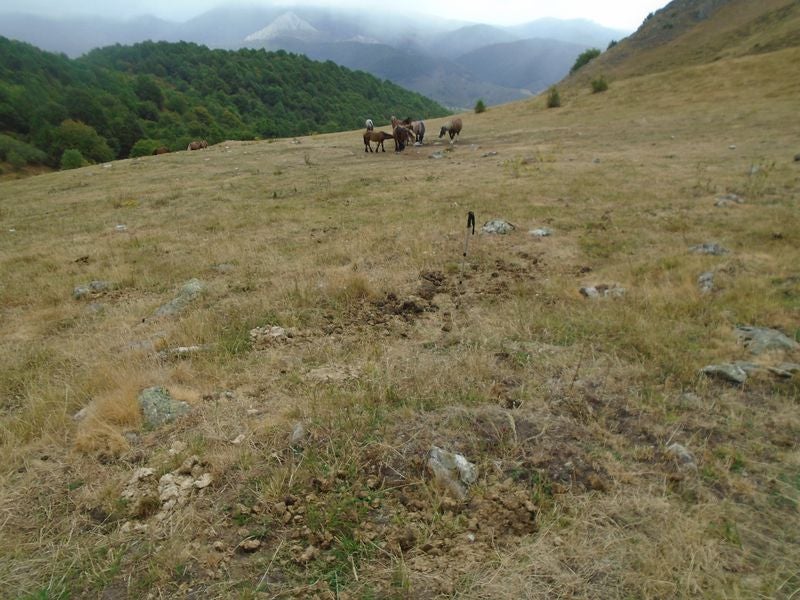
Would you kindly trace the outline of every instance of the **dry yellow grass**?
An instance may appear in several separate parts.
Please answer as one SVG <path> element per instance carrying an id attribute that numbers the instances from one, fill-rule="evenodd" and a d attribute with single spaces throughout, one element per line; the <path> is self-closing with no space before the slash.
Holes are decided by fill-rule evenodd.
<path id="1" fill-rule="evenodd" d="M 0 184 L 0 387 L 0 452 L 0 597 L 241 597 L 554 598 L 795 597 L 800 589 L 800 543 L 797 532 L 800 480 L 798 378 L 754 377 L 739 389 L 697 375 L 704 365 L 748 358 L 732 327 L 748 323 L 800 334 L 798 170 L 795 122 L 800 81 L 787 76 L 800 60 L 799 49 L 615 81 L 604 95 L 565 89 L 562 109 L 547 110 L 543 98 L 464 116 L 463 138 L 453 147 L 434 138 L 401 154 L 364 154 L 359 131 L 270 142 L 228 142 L 203 151 L 142 158 Z M 214 483 L 164 517 L 135 518 L 122 494 L 135 468 L 152 468 L 157 476 L 174 472 L 193 454 L 200 458 Z M 433 444 L 464 453 L 482 473 L 465 504 L 441 496 L 424 470 L 425 455 Z M 189 417 L 153 431 L 142 428 L 136 400 L 139 390 L 159 384 L 194 407 Z M 497 216 L 518 225 L 509 236 L 475 235 L 463 260 L 464 230 L 469 209 L 481 224 Z M 153 316 L 192 277 L 204 281 L 204 292 L 177 317 Z M 274 324 L 293 331 L 290 342 L 252 344 L 249 331 Z M 595 302 L 580 297 L 579 286 L 619 283 L 628 294 Z M 693 451 L 698 470 L 681 468 L 665 449 L 675 441 Z M 74 300 L 72 289 L 97 279 L 115 284 L 92 299 Z M 691 255 L 689 245 L 716 240 L 732 251 L 721 257 Z M 718 290 L 703 296 L 696 285 L 699 273 L 714 269 Z M 191 344 L 203 349 L 180 360 L 157 352 Z M 717 194 L 739 193 L 746 202 L 726 208 L 714 207 Z M 262 541 L 253 554 L 236 549 L 248 538 Z M 537 240 L 527 230 L 545 225 L 555 232 Z M 71 416 L 86 406 L 89 415 L 77 424 Z M 306 432 L 290 443 L 296 422 Z"/>

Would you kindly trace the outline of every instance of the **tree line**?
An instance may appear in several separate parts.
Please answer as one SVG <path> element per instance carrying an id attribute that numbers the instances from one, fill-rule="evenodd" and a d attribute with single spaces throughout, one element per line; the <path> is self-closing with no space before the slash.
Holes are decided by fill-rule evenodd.
<path id="1" fill-rule="evenodd" d="M 172 150 L 184 149 L 192 139 L 203 138 L 212 144 L 228 139 L 252 140 L 330 132 L 357 128 L 368 118 L 388 121 L 391 114 L 425 118 L 447 115 L 448 111 L 432 100 L 361 71 L 353 71 L 330 62 L 318 62 L 285 51 L 269 52 L 262 49 L 214 50 L 192 43 L 143 42 L 130 46 L 116 45 L 94 50 L 77 59 L 42 51 L 28 44 L 0 37 L 0 159 L 16 167 L 37 163 L 54 168 L 144 155 L 163 145 Z"/>

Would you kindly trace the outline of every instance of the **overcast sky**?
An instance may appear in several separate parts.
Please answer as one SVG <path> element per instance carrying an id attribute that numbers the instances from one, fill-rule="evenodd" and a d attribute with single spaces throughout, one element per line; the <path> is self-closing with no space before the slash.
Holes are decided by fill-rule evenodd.
<path id="1" fill-rule="evenodd" d="M 214 7 L 227 4 L 272 5 L 290 6 L 300 4 L 341 8 L 355 8 L 367 11 L 377 8 L 414 11 L 418 13 L 460 20 L 500 25 L 514 25 L 545 17 L 552 17 L 564 19 L 585 18 L 605 26 L 633 31 L 641 24 L 647 14 L 667 5 L 668 0 L 404 0 L 395 5 L 367 0 L 309 0 L 298 2 L 294 0 L 259 0 L 228 2 L 224 0 L 122 0 L 118 2 L 106 0 L 0 0 L 0 12 L 30 12 L 55 16 L 75 13 L 127 17 L 148 14 L 171 20 L 184 21 Z"/>

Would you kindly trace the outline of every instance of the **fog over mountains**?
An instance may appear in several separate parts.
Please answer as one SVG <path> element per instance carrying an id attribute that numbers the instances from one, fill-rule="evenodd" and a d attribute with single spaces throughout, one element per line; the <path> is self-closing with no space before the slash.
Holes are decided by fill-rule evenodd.
<path id="1" fill-rule="evenodd" d="M 585 20 L 543 19 L 512 27 L 502 27 L 393 14 L 377 10 L 368 14 L 298 6 L 288 10 L 284 7 L 241 7 L 213 9 L 185 22 L 170 22 L 150 16 L 121 20 L 99 17 L 75 17 L 53 18 L 16 13 L 0 15 L 0 35 L 30 43 L 42 49 L 76 57 L 93 48 L 116 44 L 130 44 L 145 40 L 190 41 L 216 48 L 234 49 L 248 47 L 302 53 L 315 60 L 330 60 L 348 68 L 363 70 L 425 95 L 453 109 L 472 107 L 478 98 L 490 105 L 516 100 L 539 92 L 566 75 L 578 55 L 589 46 L 604 49 L 611 40 L 623 38 L 628 32 L 606 28 Z"/>

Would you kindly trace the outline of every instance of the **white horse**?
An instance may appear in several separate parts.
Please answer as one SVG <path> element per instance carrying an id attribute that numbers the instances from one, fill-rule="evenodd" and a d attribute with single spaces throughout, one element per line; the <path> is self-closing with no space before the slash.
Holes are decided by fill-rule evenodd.
<path id="1" fill-rule="evenodd" d="M 373 121 L 371 119 L 367 119 L 365 123 L 367 132 L 368 131 L 373 131 L 374 127 Z"/>

